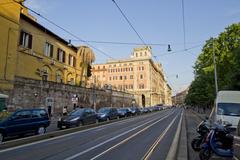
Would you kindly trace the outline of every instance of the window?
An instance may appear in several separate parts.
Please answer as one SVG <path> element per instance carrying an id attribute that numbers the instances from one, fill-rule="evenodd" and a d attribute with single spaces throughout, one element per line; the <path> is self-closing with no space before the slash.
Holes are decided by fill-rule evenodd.
<path id="1" fill-rule="evenodd" d="M 65 61 L 65 51 L 61 50 L 63 49 L 58 48 L 57 56 L 57 60 L 60 62 L 64 63 Z"/>
<path id="2" fill-rule="evenodd" d="M 143 75 L 141 73 L 140 78 L 141 79 L 143 79 Z"/>
<path id="3" fill-rule="evenodd" d="M 31 112 L 29 111 L 20 111 L 16 113 L 13 117 L 14 120 L 19 120 L 24 119 L 31 118 Z"/>
<path id="4" fill-rule="evenodd" d="M 42 80 L 44 81 L 48 81 L 48 68 L 47 70 L 46 68 L 42 70 Z"/>
<path id="5" fill-rule="evenodd" d="M 61 71 L 60 73 L 59 70 L 56 74 L 56 82 L 58 83 L 62 83 L 63 82 L 62 77 Z"/>
<path id="6" fill-rule="evenodd" d="M 147 52 L 145 52 L 145 56 L 147 56 Z"/>
<path id="7" fill-rule="evenodd" d="M 116 64 L 114 64 L 114 67 L 116 67 Z"/>
<path id="8" fill-rule="evenodd" d="M 130 75 L 130 79 L 133 79 L 133 75 Z"/>
<path id="9" fill-rule="evenodd" d="M 127 76 L 124 76 L 125 81 L 127 78 Z"/>
<path id="10" fill-rule="evenodd" d="M 119 79 L 122 80 L 122 76 L 119 76 Z"/>
<path id="11" fill-rule="evenodd" d="M 44 54 L 46 56 L 54 58 L 53 57 L 53 45 L 47 42 L 45 43 Z"/>
<path id="12" fill-rule="evenodd" d="M 120 68 L 118 68 L 118 72 L 120 72 Z"/>
<path id="13" fill-rule="evenodd" d="M 142 56 L 142 52 L 140 52 L 140 56 Z"/>
<path id="14" fill-rule="evenodd" d="M 110 82 L 111 81 L 111 77 L 109 77 Z"/>
<path id="15" fill-rule="evenodd" d="M 69 58 L 68 61 L 70 66 L 75 67 L 76 65 L 76 58 L 74 56 L 70 55 L 69 54 Z"/>
<path id="16" fill-rule="evenodd" d="M 105 66 L 103 66 L 103 69 L 105 69 Z"/>
<path id="17" fill-rule="evenodd" d="M 144 84 L 139 84 L 139 89 L 144 89 Z"/>
<path id="18" fill-rule="evenodd" d="M 100 70 L 100 66 L 98 66 L 98 70 Z"/>
<path id="19" fill-rule="evenodd" d="M 20 36 L 20 44 L 22 47 L 32 49 L 32 35 L 23 31 L 21 31 Z"/>
<path id="20" fill-rule="evenodd" d="M 138 53 L 136 53 L 136 57 L 138 57 Z"/>
<path id="21" fill-rule="evenodd" d="M 144 66 L 142 66 L 142 70 L 144 70 Z"/>
<path id="22" fill-rule="evenodd" d="M 129 89 L 133 89 L 133 84 L 130 84 L 129 87 Z"/>

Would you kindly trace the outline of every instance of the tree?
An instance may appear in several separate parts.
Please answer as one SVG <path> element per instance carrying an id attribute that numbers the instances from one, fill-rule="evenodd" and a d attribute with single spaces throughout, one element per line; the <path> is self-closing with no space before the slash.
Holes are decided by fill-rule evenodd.
<path id="1" fill-rule="evenodd" d="M 211 38 L 207 40 L 203 48 L 201 53 L 197 59 L 194 66 L 195 80 L 191 83 L 188 94 L 185 101 L 189 105 L 212 105 L 214 101 L 215 97 L 214 71 L 213 58 L 213 49 L 216 57 L 216 62 L 218 78 L 218 86 L 219 90 L 240 90 L 240 23 L 236 23 L 238 24 L 233 24 L 225 29 L 225 31 L 219 34 L 218 38 Z"/>

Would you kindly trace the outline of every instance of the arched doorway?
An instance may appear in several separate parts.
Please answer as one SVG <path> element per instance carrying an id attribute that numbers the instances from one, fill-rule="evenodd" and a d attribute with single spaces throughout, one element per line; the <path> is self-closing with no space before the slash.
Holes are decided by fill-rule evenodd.
<path id="1" fill-rule="evenodd" d="M 142 94 L 142 106 L 145 107 L 145 96 L 146 95 Z"/>

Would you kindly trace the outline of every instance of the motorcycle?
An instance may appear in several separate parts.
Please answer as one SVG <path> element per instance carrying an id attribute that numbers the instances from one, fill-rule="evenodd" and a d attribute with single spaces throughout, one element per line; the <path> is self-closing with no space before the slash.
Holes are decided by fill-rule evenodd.
<path id="1" fill-rule="evenodd" d="M 198 134 L 199 132 L 199 136 L 198 136 L 192 140 L 191 145 L 192 149 L 195 151 L 200 151 L 201 149 L 201 144 L 204 143 L 205 139 L 207 136 L 209 132 L 210 128 L 210 124 L 208 120 L 208 118 L 205 118 L 207 119 L 203 121 L 198 125 L 197 130 Z"/>
<path id="2" fill-rule="evenodd" d="M 213 153 L 219 156 L 224 157 L 233 157 L 233 146 L 234 136 L 231 134 L 230 133 L 229 126 L 230 128 L 231 124 L 228 124 L 224 126 L 222 125 L 217 125 L 211 129 L 206 138 L 204 144 L 201 145 L 201 149 L 199 153 L 199 156 L 201 160 L 209 160 Z"/>

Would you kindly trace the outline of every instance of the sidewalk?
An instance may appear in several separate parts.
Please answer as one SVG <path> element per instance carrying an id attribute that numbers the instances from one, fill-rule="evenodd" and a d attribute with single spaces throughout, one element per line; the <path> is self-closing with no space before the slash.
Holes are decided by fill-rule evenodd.
<path id="1" fill-rule="evenodd" d="M 185 111 L 186 124 L 187 132 L 188 150 L 188 159 L 191 160 L 199 160 L 199 156 L 198 155 L 199 153 L 194 151 L 191 147 L 191 143 L 192 139 L 199 135 L 198 134 L 196 130 L 197 129 L 197 125 L 203 120 L 207 117 L 208 117 L 211 112 L 211 110 L 206 110 L 206 113 L 201 113 L 203 112 L 198 113 L 197 111 L 191 110 L 190 109 Z M 235 139 L 234 145 L 234 149 L 236 158 L 234 160 L 237 158 L 240 159 L 240 141 Z M 211 159 L 212 160 L 228 160 L 230 159 L 218 157 L 214 155 Z"/>

